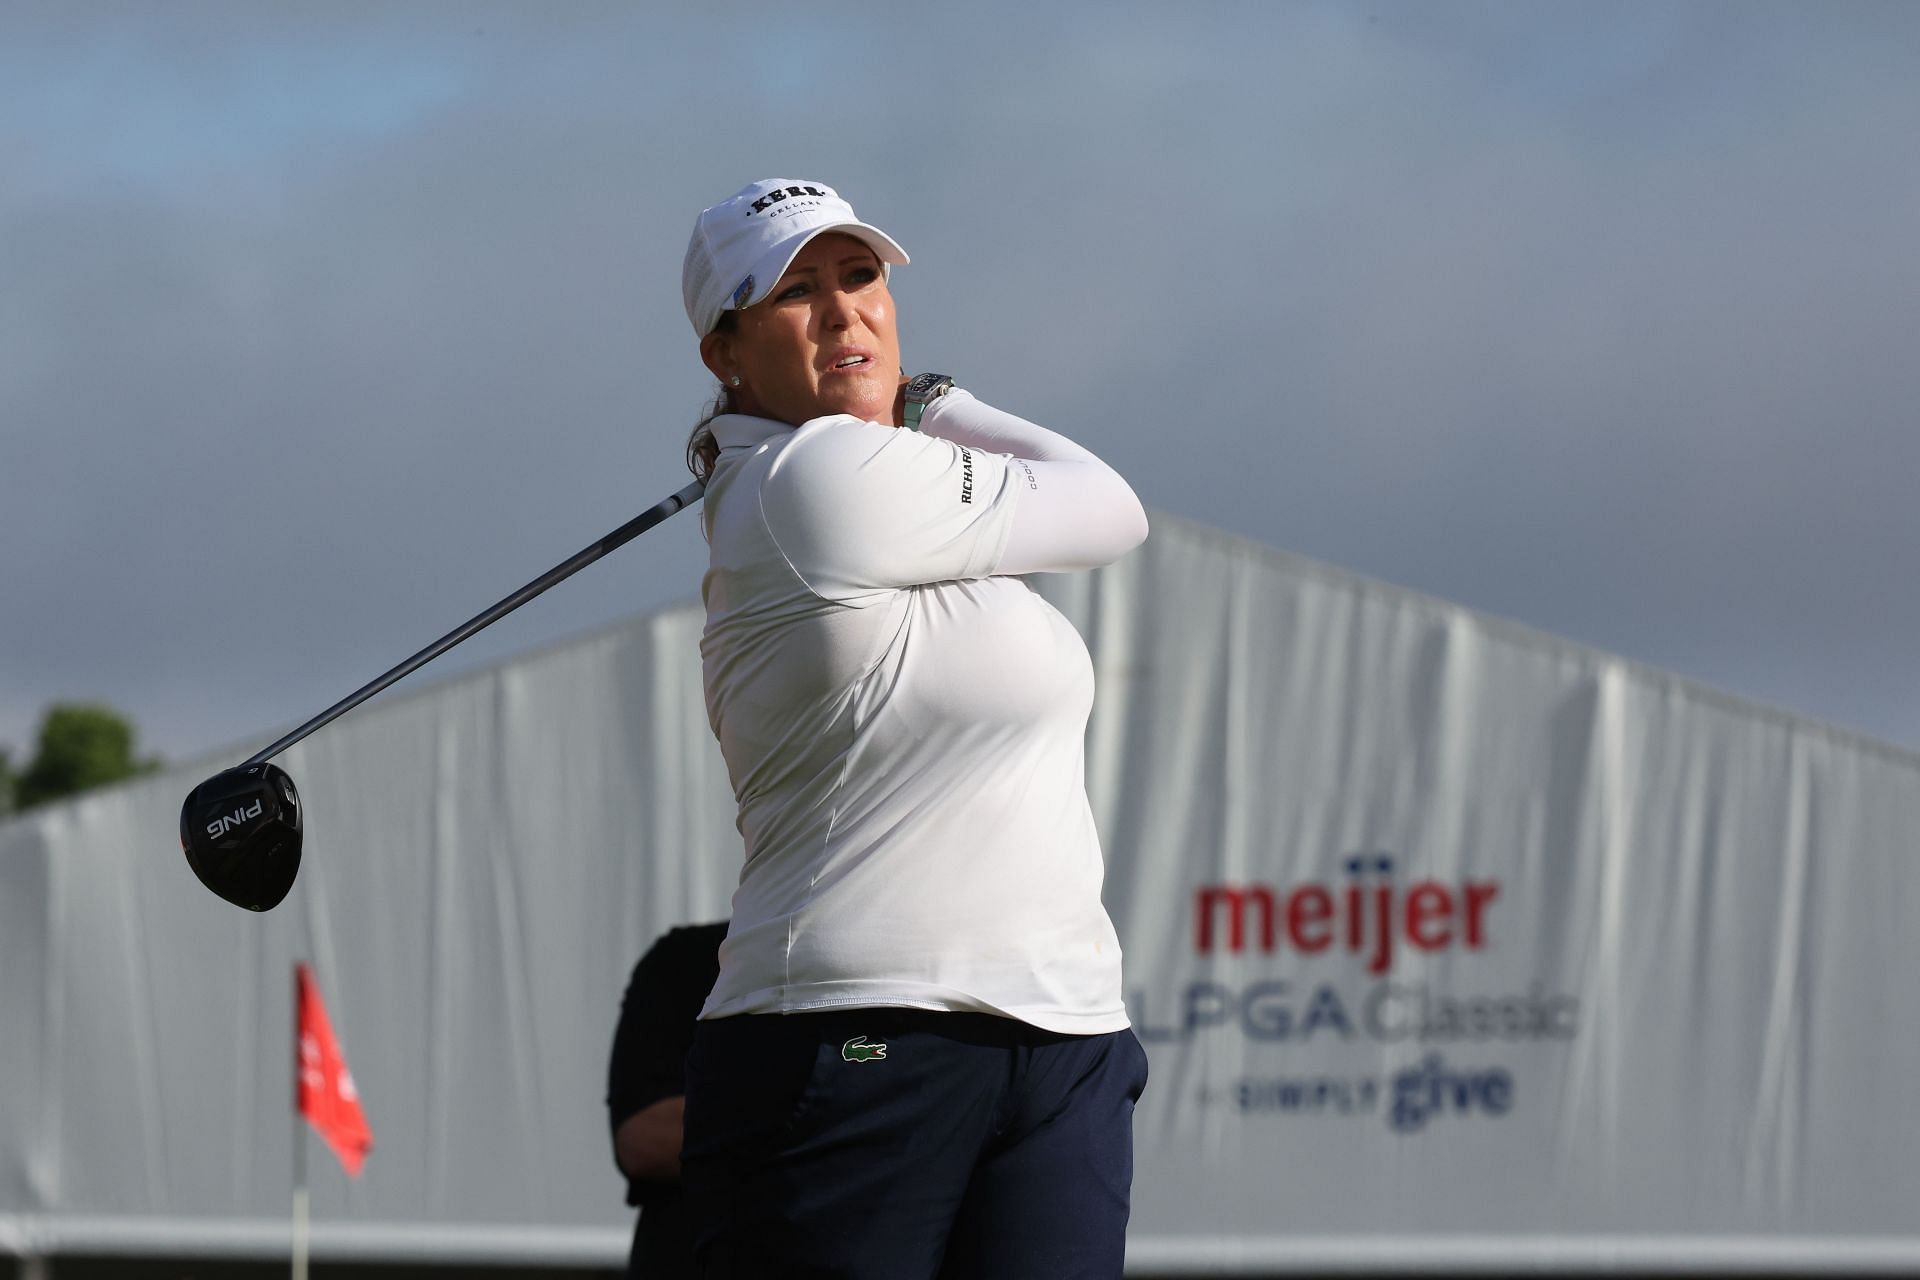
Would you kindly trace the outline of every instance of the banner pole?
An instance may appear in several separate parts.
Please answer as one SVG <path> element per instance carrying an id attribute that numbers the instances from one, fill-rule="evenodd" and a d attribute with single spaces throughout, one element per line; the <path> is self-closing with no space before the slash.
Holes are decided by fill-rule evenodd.
<path id="1" fill-rule="evenodd" d="M 306 1146 L 305 1123 L 300 1107 L 301 1074 L 304 1069 L 301 1047 L 301 1035 L 299 965 L 297 961 L 294 968 L 294 996 L 293 1005 L 294 1041 L 293 1104 L 291 1108 L 293 1124 L 293 1163 L 291 1280 L 308 1280 L 308 1263 L 309 1199 L 305 1178 L 306 1164 L 305 1152 Z"/>

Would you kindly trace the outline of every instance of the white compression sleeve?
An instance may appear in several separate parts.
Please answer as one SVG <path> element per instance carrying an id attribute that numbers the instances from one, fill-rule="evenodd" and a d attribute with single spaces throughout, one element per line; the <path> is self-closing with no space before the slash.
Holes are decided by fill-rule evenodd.
<path id="1" fill-rule="evenodd" d="M 1125 480 L 1091 452 L 1063 436 L 988 405 L 958 387 L 928 404 L 920 425 L 924 433 L 968 447 L 1012 456 L 1010 483 L 1025 486 L 996 573 L 1004 575 L 1089 569 L 1112 562 L 1144 541 L 1148 526 L 1142 505 Z"/>

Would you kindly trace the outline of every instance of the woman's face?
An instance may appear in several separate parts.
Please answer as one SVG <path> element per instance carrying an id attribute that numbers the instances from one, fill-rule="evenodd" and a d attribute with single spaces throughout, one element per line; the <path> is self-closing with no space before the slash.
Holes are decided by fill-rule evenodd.
<path id="1" fill-rule="evenodd" d="M 891 425 L 901 366 L 893 305 L 880 261 L 860 239 L 831 232 L 817 237 L 804 247 L 766 298 L 739 312 L 733 333 L 711 333 L 700 342 L 703 361 L 730 391 L 735 410 L 797 425 L 829 414 L 848 414 Z"/>

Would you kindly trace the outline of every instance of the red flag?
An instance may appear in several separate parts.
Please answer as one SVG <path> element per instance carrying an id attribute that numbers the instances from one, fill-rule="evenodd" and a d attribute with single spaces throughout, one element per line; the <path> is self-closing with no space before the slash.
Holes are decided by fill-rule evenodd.
<path id="1" fill-rule="evenodd" d="M 334 1151 L 350 1176 L 357 1176 L 372 1144 L 372 1135 L 359 1102 L 359 1097 L 340 1047 L 333 1033 L 317 987 L 306 964 L 296 965 L 298 1006 L 297 1015 L 296 1109 L 311 1124 Z"/>

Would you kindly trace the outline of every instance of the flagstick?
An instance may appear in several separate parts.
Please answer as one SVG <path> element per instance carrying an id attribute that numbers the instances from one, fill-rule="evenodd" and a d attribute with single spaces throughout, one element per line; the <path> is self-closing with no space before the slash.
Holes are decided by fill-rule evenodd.
<path id="1" fill-rule="evenodd" d="M 303 1181 L 296 1183 L 293 1193 L 293 1225 L 292 1280 L 308 1280 L 308 1225 L 309 1194 Z M 304 1139 L 300 1145 L 304 1148 Z"/>
<path id="2" fill-rule="evenodd" d="M 293 1121 L 293 1189 L 292 1280 L 308 1280 L 308 1261 L 309 1197 L 305 1179 L 306 1161 L 305 1117 L 301 1113 L 299 1104 L 300 1076 L 303 1066 L 300 1055 L 300 1009 L 298 967 L 296 963 L 294 989 L 294 1095 L 292 1111 Z"/>

